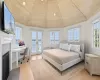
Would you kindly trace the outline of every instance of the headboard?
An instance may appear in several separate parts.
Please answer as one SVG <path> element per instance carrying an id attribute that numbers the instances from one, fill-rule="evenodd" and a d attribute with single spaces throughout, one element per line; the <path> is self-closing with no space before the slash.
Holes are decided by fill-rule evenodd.
<path id="1" fill-rule="evenodd" d="M 84 43 L 82 42 L 70 42 L 63 40 L 65 41 L 61 41 L 60 43 L 64 43 L 73 44 L 80 45 L 81 52 L 84 54 Z"/>

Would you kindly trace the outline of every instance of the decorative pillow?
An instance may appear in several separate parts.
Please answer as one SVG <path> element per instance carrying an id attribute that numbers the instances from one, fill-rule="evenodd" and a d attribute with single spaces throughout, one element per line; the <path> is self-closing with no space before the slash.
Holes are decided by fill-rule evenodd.
<path id="1" fill-rule="evenodd" d="M 60 43 L 59 48 L 61 49 L 65 49 L 65 47 L 69 44 L 67 43 Z"/>
<path id="2" fill-rule="evenodd" d="M 62 49 L 63 47 L 63 43 L 60 43 L 59 48 Z"/>
<path id="3" fill-rule="evenodd" d="M 63 45 L 63 50 L 71 51 L 70 50 L 70 44 L 69 46 L 67 42 L 66 44 Z"/>
<path id="4" fill-rule="evenodd" d="M 70 44 L 70 51 L 79 52 L 80 52 L 80 45 L 72 44 Z"/>

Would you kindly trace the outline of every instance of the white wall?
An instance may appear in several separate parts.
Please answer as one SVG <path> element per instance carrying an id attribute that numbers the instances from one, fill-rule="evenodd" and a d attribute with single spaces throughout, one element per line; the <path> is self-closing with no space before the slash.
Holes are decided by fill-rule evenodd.
<path id="1" fill-rule="evenodd" d="M 57 31 L 55 30 L 60 31 L 60 41 L 64 40 L 64 37 L 63 28 L 57 28 L 59 29 L 55 28 L 48 28 L 50 29 L 45 29 L 44 32 L 43 39 L 43 43 L 44 47 L 46 47 L 50 46 L 50 31 Z"/>
<path id="2" fill-rule="evenodd" d="M 39 31 L 37 30 L 43 31 L 43 47 L 47 47 L 50 46 L 49 37 L 49 32 L 53 30 L 59 30 L 60 32 L 60 41 L 65 40 L 67 40 L 67 32 L 69 28 L 80 27 L 80 41 L 83 42 L 84 42 L 85 46 L 85 52 L 98 53 L 100 53 L 100 49 L 94 48 L 93 48 L 92 44 L 93 46 L 92 39 L 93 41 L 92 37 L 93 39 L 92 30 L 93 26 L 92 22 L 97 19 L 100 18 L 100 13 L 97 13 L 96 15 L 92 17 L 88 20 L 84 22 L 80 23 L 70 26 L 68 26 L 64 28 L 51 28 L 47 29 L 43 28 L 32 27 L 26 26 L 16 23 L 16 26 L 22 27 L 23 31 L 22 36 L 22 38 L 29 47 L 33 46 L 32 45 L 31 42 L 32 44 L 32 39 L 31 35 L 32 37 L 31 32 L 35 30 Z"/>
<path id="3" fill-rule="evenodd" d="M 35 27 L 26 26 L 18 23 L 16 23 L 16 27 L 17 26 L 22 28 L 22 38 L 25 42 L 25 44 L 29 46 L 31 49 L 32 45 L 32 31 L 42 31 L 43 33 L 43 47 L 46 48 L 44 47 L 49 47 L 50 45 L 50 40 L 49 42 L 50 39 L 50 35 L 49 37 L 50 33 L 48 32 L 53 31 L 55 30 L 60 31 L 60 41 L 64 40 L 64 35 L 63 28 L 50 28 L 48 29 Z"/>
<path id="4" fill-rule="evenodd" d="M 93 26 L 92 22 L 97 19 L 100 18 L 100 12 L 98 13 L 92 17 L 88 20 L 84 22 L 80 23 L 70 26 L 68 26 L 64 28 L 51 28 L 47 29 L 43 28 L 32 27 L 26 26 L 20 24 L 20 26 L 18 23 L 15 25 L 22 27 L 23 29 L 22 38 L 25 42 L 25 43 L 31 47 L 32 46 L 31 42 L 32 43 L 31 35 L 32 37 L 31 32 L 35 30 L 39 30 L 43 31 L 43 47 L 47 47 L 51 45 L 48 43 L 50 43 L 49 40 L 49 32 L 53 30 L 59 30 L 60 32 L 60 41 L 65 40 L 67 40 L 67 30 L 70 28 L 76 27 L 80 27 L 80 31 L 81 29 L 80 34 L 80 41 L 84 42 L 85 44 L 85 52 L 98 53 L 100 53 L 100 49 L 95 48 L 94 49 L 92 45 L 93 45 L 92 39 L 93 41 L 92 37 L 93 38 L 92 32 Z"/>
<path id="5" fill-rule="evenodd" d="M 85 40 L 86 38 L 85 32 L 86 32 L 85 28 L 87 27 L 84 27 L 88 25 L 87 24 L 88 23 L 84 22 L 70 26 L 68 26 L 64 28 L 64 32 L 65 40 L 69 41 L 68 40 L 67 38 L 69 37 L 67 36 L 68 34 L 67 35 L 68 29 L 78 27 L 80 28 L 80 41 L 84 43 L 85 45 L 85 52 L 88 52 L 88 49 L 86 48 L 88 48 L 86 44 L 87 44 Z"/>
<path id="6" fill-rule="evenodd" d="M 93 31 L 93 26 L 92 22 L 95 21 L 95 20 L 100 18 L 100 12 L 98 13 L 94 16 L 92 17 L 88 20 L 84 22 L 70 26 L 65 27 L 64 30 L 65 40 L 67 40 L 67 30 L 70 28 L 79 27 L 79 25 L 81 30 L 80 34 L 81 36 L 80 37 L 80 41 L 84 42 L 85 44 L 85 52 L 94 53 L 100 54 L 100 48 L 93 48 L 92 44 L 93 45 L 92 39 L 93 41 L 92 37 L 93 39 L 93 34 L 92 29 Z"/>
<path id="7" fill-rule="evenodd" d="M 98 19 L 100 19 L 100 12 L 98 13 L 94 16 L 90 18 L 87 22 L 87 27 L 89 28 L 85 30 L 87 30 L 87 34 L 85 33 L 87 36 L 87 40 L 88 38 L 87 43 L 89 44 L 88 48 L 89 46 L 89 52 L 94 53 L 96 53 L 100 55 L 100 48 L 93 48 L 92 44 L 93 46 L 92 42 L 93 44 L 92 39 L 93 41 L 92 37 L 93 39 L 93 32 L 92 34 L 93 27 L 93 23 L 92 22 Z"/>
<path id="8" fill-rule="evenodd" d="M 23 25 L 16 23 L 16 26 L 22 27 L 22 38 L 25 42 L 27 46 L 28 45 L 31 49 L 32 45 L 32 31 L 38 31 L 38 30 L 43 32 L 43 47 L 47 47 L 50 46 L 49 37 L 50 34 L 49 33 L 50 31 L 55 30 L 59 30 L 60 32 L 60 41 L 65 40 L 67 40 L 67 30 L 70 28 L 76 27 L 80 27 L 80 31 L 81 29 L 80 33 L 81 37 L 80 35 L 80 41 L 84 42 L 85 44 L 85 52 L 94 53 L 96 53 L 100 55 L 100 49 L 99 48 L 97 49 L 98 48 L 93 48 L 92 45 L 93 45 L 92 40 L 93 40 L 92 37 L 93 39 L 92 30 L 93 26 L 92 22 L 97 19 L 100 18 L 100 12 L 98 13 L 94 16 L 92 17 L 87 21 L 77 24 L 70 26 L 68 26 L 64 28 L 51 28 L 47 29 L 43 28 L 31 27 Z M 3 35 L 8 37 L 9 35 L 1 31 L 0 30 L 0 35 Z M 13 59 L 15 59 L 15 55 L 13 55 Z"/>

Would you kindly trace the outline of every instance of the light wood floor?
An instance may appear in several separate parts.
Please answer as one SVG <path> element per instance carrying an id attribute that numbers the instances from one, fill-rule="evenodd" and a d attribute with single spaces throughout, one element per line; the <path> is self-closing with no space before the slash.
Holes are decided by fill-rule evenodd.
<path id="1" fill-rule="evenodd" d="M 26 63 L 24 63 L 24 64 L 20 66 L 20 78 L 19 76 L 20 79 L 18 80 L 34 80 L 33 74 L 31 70 L 29 65 Z"/>
<path id="2" fill-rule="evenodd" d="M 37 71 L 34 69 L 32 70 L 31 66 L 29 64 L 31 63 L 25 63 L 21 65 L 20 66 L 20 79 L 18 80 L 37 80 L 33 78 L 35 77 L 33 74 L 33 70 Z M 82 70 L 81 72 L 77 74 L 73 73 L 74 76 L 68 79 L 66 78 L 66 80 L 96 80 L 100 80 L 100 76 L 90 76 L 88 72 L 86 70 Z M 37 61 L 42 61 L 38 59 L 42 59 L 42 57 L 38 55 L 37 56 L 33 56 L 31 59 L 32 62 L 33 60 L 33 64 L 32 64 L 34 68 L 35 63 L 34 65 L 35 62 L 36 64 L 38 65 L 36 62 Z M 50 79 L 51 80 L 53 80 L 52 78 L 52 75 Z M 58 79 L 60 80 L 65 80 L 65 79 Z M 58 78 L 54 79 L 55 80 L 59 80 L 57 79 Z M 44 75 L 48 75 L 46 74 L 48 73 L 45 74 L 44 72 Z M 42 63 L 39 64 L 44 65 Z M 37 66 L 40 67 L 41 67 L 41 66 Z M 40 79 L 43 80 L 45 79 Z M 47 67 L 43 67 L 45 68 Z M 38 69 L 37 67 L 36 69 Z M 46 69 L 42 69 L 44 70 Z M 36 66 L 35 65 L 35 67 L 36 67 Z M 46 77 L 47 77 L 48 76 L 46 76 Z M 48 78 L 48 80 L 49 80 L 49 79 Z"/>
<path id="3" fill-rule="evenodd" d="M 23 63 L 25 64 L 21 64 L 20 67 L 20 79 L 18 80 L 34 80 L 34 77 L 31 69 L 29 64 L 31 63 Z M 32 56 L 31 60 L 34 61 L 32 60 L 42 59 L 41 55 L 35 55 L 37 56 Z"/>

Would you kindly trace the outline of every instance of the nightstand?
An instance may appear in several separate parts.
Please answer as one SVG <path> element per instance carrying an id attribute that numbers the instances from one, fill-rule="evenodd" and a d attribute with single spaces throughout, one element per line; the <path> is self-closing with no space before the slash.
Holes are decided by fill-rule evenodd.
<path id="1" fill-rule="evenodd" d="M 85 68 L 90 74 L 91 75 L 95 74 L 96 75 L 100 75 L 100 56 L 98 56 L 94 54 L 85 54 Z"/>

